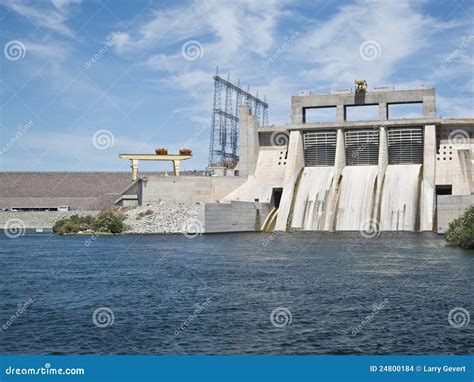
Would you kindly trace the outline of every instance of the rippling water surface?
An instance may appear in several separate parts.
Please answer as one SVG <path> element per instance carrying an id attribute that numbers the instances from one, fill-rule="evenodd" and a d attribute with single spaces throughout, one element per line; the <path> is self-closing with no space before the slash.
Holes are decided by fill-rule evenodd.
<path id="1" fill-rule="evenodd" d="M 468 325 L 456 328 L 448 322 L 449 311 L 460 307 L 474 315 L 473 291 L 474 252 L 443 247 L 440 236 L 432 234 L 384 234 L 376 239 L 366 239 L 355 233 L 295 233 L 291 234 L 256 234 L 208 235 L 191 239 L 180 236 L 151 236 L 89 237 L 59 237 L 47 234 L 29 234 L 17 239 L 9 239 L 0 234 L 0 353 L 7 354 L 307 354 L 464 354 L 473 352 L 474 334 L 474 317 Z"/>

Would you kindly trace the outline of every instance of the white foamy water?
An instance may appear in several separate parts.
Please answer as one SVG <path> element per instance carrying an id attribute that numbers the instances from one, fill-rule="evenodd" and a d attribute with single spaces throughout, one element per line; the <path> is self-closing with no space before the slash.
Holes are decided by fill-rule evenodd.
<path id="1" fill-rule="evenodd" d="M 327 204 L 329 200 L 329 194 L 333 177 L 333 167 L 306 167 L 303 171 L 296 193 L 291 227 L 296 229 L 307 230 L 323 230 L 324 224 L 326 217 Z"/>
<path id="2" fill-rule="evenodd" d="M 370 220 L 373 206 L 375 183 L 377 175 L 377 166 L 346 166 L 342 172 L 342 179 L 337 211 L 336 216 L 336 230 L 340 231 L 349 230 L 359 230 L 364 229 Z"/>
<path id="3" fill-rule="evenodd" d="M 385 174 L 382 192 L 380 222 L 380 229 L 386 231 L 413 231 L 416 229 L 417 213 L 419 209 L 420 175 L 421 165 L 388 165 Z"/>

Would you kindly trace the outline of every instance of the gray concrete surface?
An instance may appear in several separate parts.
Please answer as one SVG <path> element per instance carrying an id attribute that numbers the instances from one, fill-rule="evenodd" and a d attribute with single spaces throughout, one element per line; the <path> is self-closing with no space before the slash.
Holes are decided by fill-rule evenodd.
<path id="1" fill-rule="evenodd" d="M 444 233 L 448 229 L 449 223 L 458 218 L 462 215 L 467 208 L 474 205 L 474 195 L 464 195 L 460 196 L 448 195 L 437 195 L 437 233 Z"/>
<path id="2" fill-rule="evenodd" d="M 260 231 L 265 220 L 273 206 L 269 203 L 247 202 L 241 201 L 233 201 L 229 203 L 202 203 L 198 218 L 205 233 L 241 232 L 251 232 Z"/>

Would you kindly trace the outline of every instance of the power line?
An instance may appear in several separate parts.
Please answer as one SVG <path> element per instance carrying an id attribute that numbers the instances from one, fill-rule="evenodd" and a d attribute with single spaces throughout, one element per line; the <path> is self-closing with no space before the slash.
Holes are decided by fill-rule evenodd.
<path id="1" fill-rule="evenodd" d="M 258 90 L 255 96 L 251 94 L 249 89 L 246 91 L 240 87 L 240 80 L 237 85 L 230 82 L 229 76 L 225 79 L 219 76 L 217 67 L 214 78 L 214 93 L 212 115 L 209 156 L 209 167 L 219 167 L 234 168 L 239 159 L 238 150 L 239 126 L 239 113 L 240 105 L 244 102 L 251 107 L 252 114 L 257 116 L 259 126 L 264 126 L 268 125 L 268 105 L 265 97 L 263 101 L 258 97 Z"/>

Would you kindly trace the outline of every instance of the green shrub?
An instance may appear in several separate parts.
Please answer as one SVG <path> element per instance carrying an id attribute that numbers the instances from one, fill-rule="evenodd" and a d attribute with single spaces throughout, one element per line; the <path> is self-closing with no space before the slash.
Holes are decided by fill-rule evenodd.
<path id="1" fill-rule="evenodd" d="M 463 215 L 449 224 L 449 228 L 445 233 L 444 237 L 447 243 L 451 245 L 458 246 L 462 248 L 469 249 L 474 249 L 474 206 L 471 206 L 465 211 Z"/>
<path id="2" fill-rule="evenodd" d="M 71 234 L 86 231 L 90 231 L 100 233 L 121 233 L 126 227 L 124 223 L 126 217 L 118 208 L 109 208 L 101 211 L 98 215 L 94 217 L 90 215 L 82 216 L 75 214 L 67 218 L 62 219 L 56 222 L 53 227 L 53 232 L 60 234 Z"/>

